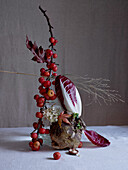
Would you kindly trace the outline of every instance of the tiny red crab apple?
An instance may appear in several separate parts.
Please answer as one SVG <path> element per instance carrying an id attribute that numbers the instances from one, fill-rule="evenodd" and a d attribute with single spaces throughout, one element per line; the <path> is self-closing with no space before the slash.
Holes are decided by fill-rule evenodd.
<path id="1" fill-rule="evenodd" d="M 45 134 L 46 130 L 43 128 L 39 128 L 39 133 L 41 134 Z"/>
<path id="2" fill-rule="evenodd" d="M 47 128 L 45 131 L 45 134 L 49 134 L 50 132 L 49 128 L 48 130 Z"/>
<path id="3" fill-rule="evenodd" d="M 55 72 L 56 72 L 58 68 L 57 68 L 56 64 L 53 68 L 52 66 L 52 70 Z"/>
<path id="4" fill-rule="evenodd" d="M 53 54 L 53 51 L 49 49 L 48 48 L 45 52 L 47 58 L 50 59 Z"/>
<path id="5" fill-rule="evenodd" d="M 46 94 L 46 89 L 43 89 L 43 88 L 38 92 L 43 95 L 45 92 Z"/>
<path id="6" fill-rule="evenodd" d="M 53 42 L 53 46 L 57 45 L 55 44 L 58 43 L 58 40 L 55 39 L 54 44 Z"/>
<path id="7" fill-rule="evenodd" d="M 51 86 L 51 82 L 47 80 L 48 81 L 44 81 L 43 86 L 47 88 Z"/>
<path id="8" fill-rule="evenodd" d="M 41 84 L 38 88 L 40 90 L 44 89 L 43 88 Z"/>
<path id="9" fill-rule="evenodd" d="M 38 151 L 40 148 L 40 143 L 37 142 L 39 141 L 34 141 L 36 142 L 29 142 L 29 146 L 31 147 L 32 151 Z"/>
<path id="10" fill-rule="evenodd" d="M 31 147 L 33 146 L 33 142 L 31 140 L 29 143 L 30 148 Z"/>
<path id="11" fill-rule="evenodd" d="M 55 95 L 51 97 L 50 96 L 50 100 L 55 100 L 57 96 Z"/>
<path id="12" fill-rule="evenodd" d="M 55 59 L 58 57 L 56 53 L 54 53 L 53 56 L 54 60 Z"/>
<path id="13" fill-rule="evenodd" d="M 49 97 L 53 97 L 55 93 L 54 92 L 54 91 L 50 89 L 49 91 L 48 89 L 48 93 L 47 93 Z"/>
<path id="14" fill-rule="evenodd" d="M 57 73 L 54 73 L 51 75 L 56 76 L 57 76 Z"/>
<path id="15" fill-rule="evenodd" d="M 49 69 L 50 69 L 50 65 L 49 63 L 45 66 Z"/>
<path id="16" fill-rule="evenodd" d="M 54 159 L 56 160 L 60 159 L 61 155 L 59 152 L 55 152 L 53 155 Z"/>
<path id="17" fill-rule="evenodd" d="M 47 71 L 46 70 L 43 74 L 43 76 L 48 77 L 50 76 L 50 73 Z"/>
<path id="18" fill-rule="evenodd" d="M 33 144 L 36 140 L 37 142 L 37 138 L 34 139 L 34 137 L 32 140 Z"/>
<path id="19" fill-rule="evenodd" d="M 39 138 L 38 140 L 40 143 L 41 146 L 43 143 L 43 139 Z"/>
<path id="20" fill-rule="evenodd" d="M 55 85 L 55 81 L 53 81 L 52 84 Z"/>
<path id="21" fill-rule="evenodd" d="M 31 138 L 36 139 L 38 137 L 37 133 L 31 133 Z"/>
<path id="22" fill-rule="evenodd" d="M 83 144 L 81 140 L 80 143 L 78 147 L 78 148 L 82 148 Z"/>
<path id="23" fill-rule="evenodd" d="M 50 98 L 47 93 L 45 93 L 43 94 L 46 100 L 49 100 Z"/>
<path id="24" fill-rule="evenodd" d="M 39 123 L 35 122 L 33 124 L 34 129 L 37 129 L 38 128 L 38 124 Z"/>
<path id="25" fill-rule="evenodd" d="M 37 101 L 37 107 L 43 107 L 44 105 L 44 103 L 38 103 Z"/>
<path id="26" fill-rule="evenodd" d="M 36 117 L 38 118 L 42 118 L 43 116 L 44 115 L 40 112 L 36 112 Z"/>
<path id="27" fill-rule="evenodd" d="M 55 38 L 54 37 L 50 37 L 49 39 L 50 43 L 54 44 L 53 43 L 55 42 Z"/>
<path id="28" fill-rule="evenodd" d="M 37 100 L 38 103 L 44 103 L 45 99 L 43 97 L 39 97 Z"/>
<path id="29" fill-rule="evenodd" d="M 40 147 L 40 142 L 39 141 L 35 141 L 33 144 L 33 146 L 36 150 L 37 149 Z"/>
<path id="30" fill-rule="evenodd" d="M 39 96 L 37 93 L 34 97 L 35 101 L 36 100 L 40 97 Z"/>
<path id="31" fill-rule="evenodd" d="M 41 84 L 43 84 L 45 80 L 44 77 L 41 77 L 38 79 Z"/>
<path id="32" fill-rule="evenodd" d="M 50 66 L 51 69 L 56 66 L 55 63 L 51 63 Z"/>
<path id="33" fill-rule="evenodd" d="M 43 68 L 40 69 L 41 74 L 43 74 L 45 71 L 45 69 Z"/>

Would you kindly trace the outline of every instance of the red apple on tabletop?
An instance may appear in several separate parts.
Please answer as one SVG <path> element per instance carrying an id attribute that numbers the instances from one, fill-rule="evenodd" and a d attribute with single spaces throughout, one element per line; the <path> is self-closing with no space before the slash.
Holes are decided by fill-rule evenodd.
<path id="1" fill-rule="evenodd" d="M 54 159 L 56 160 L 60 159 L 61 155 L 59 152 L 55 152 L 53 155 Z"/>

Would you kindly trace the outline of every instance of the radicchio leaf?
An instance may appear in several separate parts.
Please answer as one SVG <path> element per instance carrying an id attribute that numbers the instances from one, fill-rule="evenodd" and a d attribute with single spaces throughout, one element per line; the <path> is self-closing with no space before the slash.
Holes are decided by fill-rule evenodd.
<path id="1" fill-rule="evenodd" d="M 79 94 L 78 91 L 75 86 L 71 80 L 64 76 L 63 76 L 60 75 L 56 77 L 55 82 L 55 88 L 57 96 L 63 108 L 68 111 L 75 113 L 78 113 L 80 117 L 81 113 L 81 107 L 82 109 L 81 99 Z"/>
<path id="2" fill-rule="evenodd" d="M 84 130 L 84 132 L 87 137 L 93 144 L 101 147 L 105 147 L 110 145 L 110 144 L 109 140 L 108 140 L 96 132 L 91 130 L 90 131 L 88 130 Z"/>

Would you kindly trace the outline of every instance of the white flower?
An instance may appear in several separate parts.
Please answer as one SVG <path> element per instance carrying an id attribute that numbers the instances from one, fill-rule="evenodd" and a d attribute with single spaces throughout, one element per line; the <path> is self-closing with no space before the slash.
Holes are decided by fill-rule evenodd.
<path id="1" fill-rule="evenodd" d="M 58 121 L 58 117 L 60 113 L 60 108 L 56 107 L 53 105 L 52 106 L 43 111 L 43 113 L 44 117 L 50 121 L 52 123 L 53 122 L 57 122 Z"/>

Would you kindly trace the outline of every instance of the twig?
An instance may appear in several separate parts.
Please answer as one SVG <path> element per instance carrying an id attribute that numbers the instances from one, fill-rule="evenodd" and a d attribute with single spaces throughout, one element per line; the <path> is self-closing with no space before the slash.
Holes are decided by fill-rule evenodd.
<path id="1" fill-rule="evenodd" d="M 49 27 L 49 31 L 52 38 L 53 36 L 53 32 L 52 31 L 53 27 L 50 23 L 49 17 L 46 15 L 46 10 L 43 10 L 40 5 L 39 8 L 44 15 L 47 21 Z"/>
<path id="2" fill-rule="evenodd" d="M 0 72 L 8 73 L 13 74 L 19 74 L 32 76 L 39 76 L 35 74 L 30 74 L 24 73 L 14 72 L 2 70 L 0 70 Z"/>
<path id="3" fill-rule="evenodd" d="M 119 102 L 124 102 L 121 98 L 121 97 L 118 93 L 118 91 L 112 90 L 111 90 L 109 85 L 105 82 L 107 82 L 110 80 L 103 79 L 101 78 L 97 79 L 86 77 L 88 76 L 83 77 L 75 75 L 67 75 L 72 78 L 77 87 L 93 97 L 93 101 L 98 102 L 100 105 L 100 98 L 107 106 L 107 104 L 112 102 L 116 102 L 121 101 Z"/>

